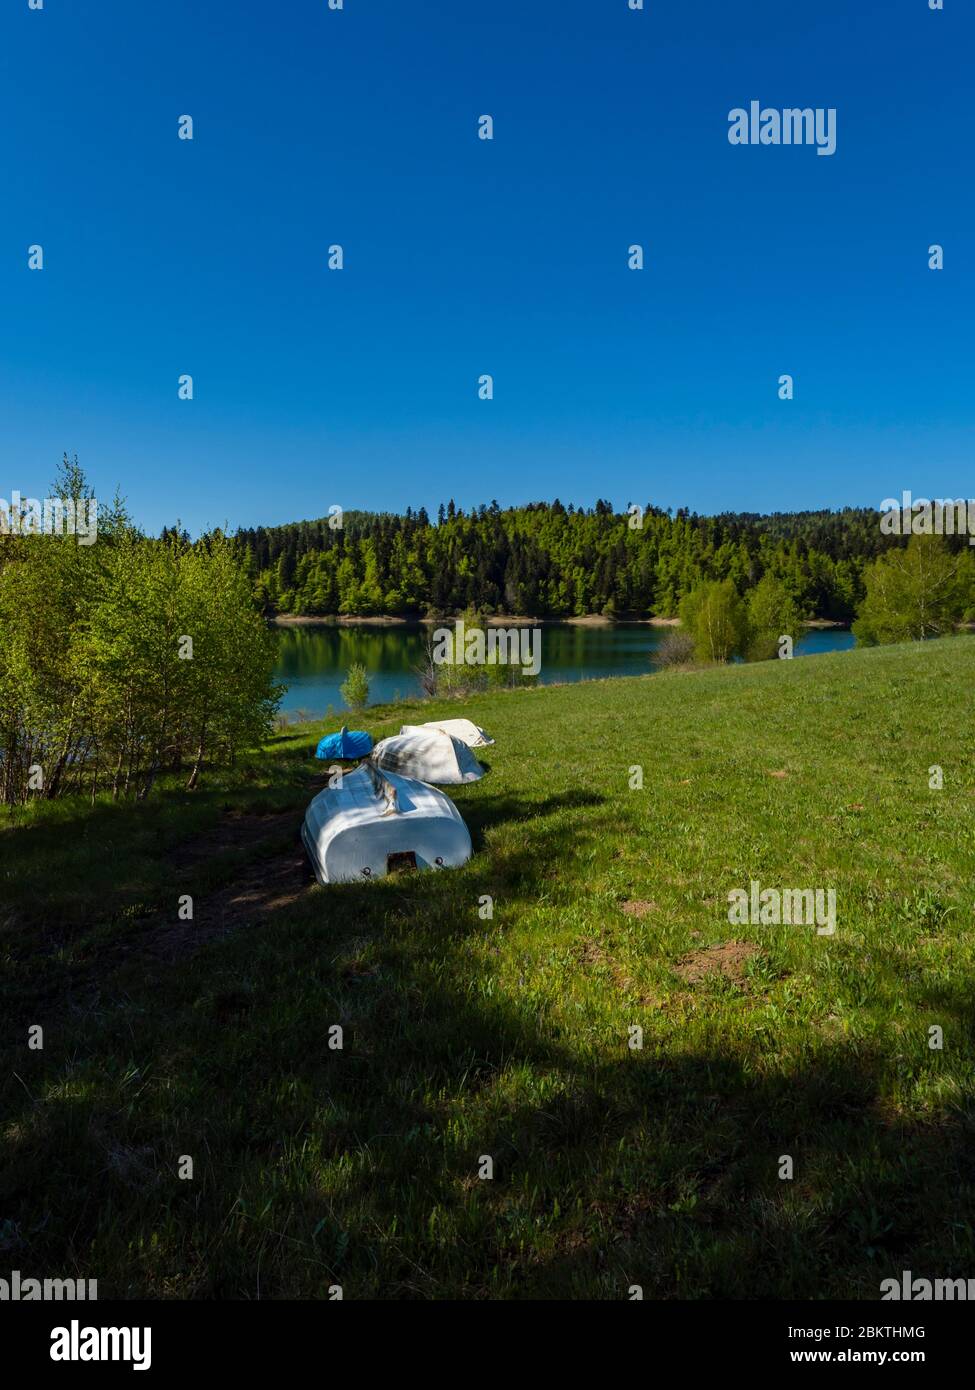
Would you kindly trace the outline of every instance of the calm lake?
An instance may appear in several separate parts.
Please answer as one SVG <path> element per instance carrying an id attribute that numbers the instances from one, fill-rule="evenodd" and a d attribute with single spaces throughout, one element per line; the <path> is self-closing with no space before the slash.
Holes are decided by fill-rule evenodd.
<path id="1" fill-rule="evenodd" d="M 280 708 L 290 712 L 302 711 L 313 717 L 323 716 L 330 704 L 337 712 L 344 707 L 338 690 L 353 662 L 364 664 L 370 683 L 370 704 L 417 696 L 421 691 L 415 667 L 423 661 L 426 628 L 421 624 L 388 626 L 318 624 L 278 628 L 280 643 L 276 676 L 289 686 Z M 574 681 L 610 676 L 639 675 L 654 671 L 649 656 L 668 630 L 641 625 L 593 626 L 553 624 L 542 626 L 540 683 Z M 809 630 L 796 647 L 796 656 L 851 648 L 856 644 L 852 633 L 843 629 Z"/>

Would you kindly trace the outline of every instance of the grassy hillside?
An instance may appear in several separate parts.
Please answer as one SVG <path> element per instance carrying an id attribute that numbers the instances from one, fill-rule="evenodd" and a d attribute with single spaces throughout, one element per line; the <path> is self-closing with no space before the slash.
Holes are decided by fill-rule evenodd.
<path id="1" fill-rule="evenodd" d="M 647 1297 L 876 1297 L 887 1275 L 969 1276 L 975 1267 L 973 1110 L 975 641 L 959 638 L 928 644 L 487 696 L 459 708 L 497 736 L 486 779 L 453 792 L 472 831 L 476 854 L 465 870 L 322 889 L 310 879 L 296 833 L 320 769 L 311 756 L 322 726 L 287 732 L 266 753 L 190 798 L 170 788 L 145 807 L 42 805 L 0 820 L 0 1135 L 0 1266 L 98 1279 L 100 1296 L 319 1297 L 338 1282 L 347 1297 L 624 1297 L 635 1282 Z M 771 887 L 836 888 L 837 932 L 828 938 L 805 926 L 730 926 L 727 893 L 754 880 Z M 378 737 L 440 708 L 407 704 L 369 711 L 363 723 Z M 44 1051 L 27 1048 L 28 1025 L 44 1025 Z M 179 921 L 179 895 L 194 895 L 194 921 Z M 344 1050 L 329 1050 L 330 1025 L 344 1028 Z M 494 1179 L 478 1178 L 479 1156 L 494 1157 Z M 192 1181 L 176 1176 L 182 1154 L 194 1158 Z M 931 765 L 944 768 L 944 789 L 929 789 Z M 928 1048 L 931 1026 L 944 1029 L 943 1051 Z M 643 766 L 644 790 L 629 790 L 632 766 Z M 494 898 L 493 920 L 478 916 L 481 895 Z M 627 1046 L 631 1026 L 643 1027 L 642 1051 Z M 794 1179 L 779 1179 L 784 1154 L 794 1158 Z"/>

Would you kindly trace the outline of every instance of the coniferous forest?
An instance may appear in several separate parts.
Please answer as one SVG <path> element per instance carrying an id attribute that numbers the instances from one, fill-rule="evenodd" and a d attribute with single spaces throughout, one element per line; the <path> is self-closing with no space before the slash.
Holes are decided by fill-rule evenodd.
<path id="1" fill-rule="evenodd" d="M 851 622 L 864 596 L 863 569 L 890 547 L 907 545 L 904 538 L 881 534 L 879 512 L 872 509 L 704 516 L 655 508 L 618 512 L 604 499 L 586 510 L 556 501 L 503 509 L 495 502 L 466 513 L 451 502 L 433 520 L 423 508 L 403 514 L 346 512 L 337 527 L 335 517 L 238 532 L 257 599 L 268 614 L 434 616 L 466 610 L 557 619 L 596 614 L 619 618 L 675 617 L 682 598 L 702 582 L 730 579 L 742 595 L 769 573 L 782 582 L 804 617 Z M 965 551 L 965 537 L 949 538 L 949 549 Z"/>

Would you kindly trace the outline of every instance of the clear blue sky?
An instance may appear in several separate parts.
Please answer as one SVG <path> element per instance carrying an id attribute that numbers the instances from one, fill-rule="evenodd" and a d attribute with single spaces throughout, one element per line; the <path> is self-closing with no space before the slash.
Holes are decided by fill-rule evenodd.
<path id="1" fill-rule="evenodd" d="M 639 14 L 621 0 L 353 0 L 334 13 L 323 0 L 46 0 L 43 12 L 6 0 L 0 16 L 0 493 L 44 494 L 62 451 L 76 452 L 102 497 L 119 487 L 144 526 L 273 523 L 325 514 L 330 504 L 377 509 L 549 499 L 759 510 L 879 503 L 888 494 L 971 495 L 975 226 L 975 18 L 970 0 L 948 0 L 937 14 L 922 0 L 654 0 Z M 755 98 L 766 106 L 837 107 L 838 150 L 831 158 L 807 148 L 730 146 L 727 112 Z M 647 270 L 626 269 L 630 243 L 647 246 Z M 344 245 L 346 270 L 326 271 L 327 246 Z M 927 247 L 945 245 L 946 270 L 927 270 Z M 778 400 L 779 374 L 794 374 L 796 400 Z M 476 139 L 480 114 L 495 116 L 494 142 Z M 177 400 L 179 374 L 193 373 L 195 400 Z M 495 401 L 478 401 L 477 378 L 494 375 Z M 44 271 L 26 269 L 30 244 L 44 245 Z M 176 139 L 181 114 L 195 120 L 193 143 Z"/>

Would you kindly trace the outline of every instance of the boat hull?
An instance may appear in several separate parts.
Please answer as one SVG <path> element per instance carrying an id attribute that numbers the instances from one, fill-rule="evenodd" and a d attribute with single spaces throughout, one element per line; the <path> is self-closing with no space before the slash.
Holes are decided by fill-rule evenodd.
<path id="1" fill-rule="evenodd" d="M 387 798 L 376 792 L 375 773 L 365 766 L 343 777 L 341 787 L 324 789 L 309 805 L 302 828 L 302 840 L 320 884 L 369 881 L 403 869 L 421 870 L 459 867 L 471 857 L 472 847 L 469 833 L 459 812 L 447 796 L 432 786 L 393 774 L 381 774 Z M 390 809 L 388 789 L 395 791 L 395 809 Z"/>

